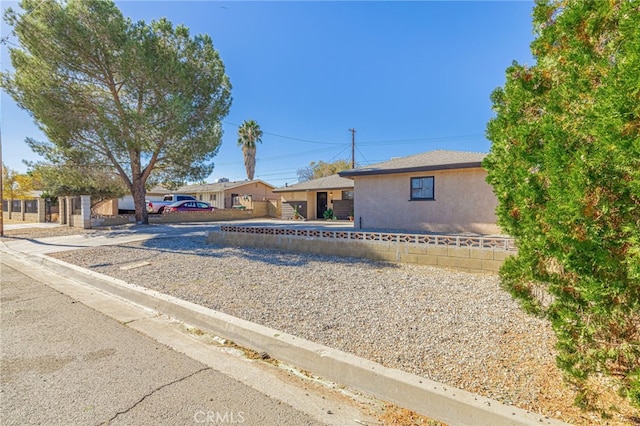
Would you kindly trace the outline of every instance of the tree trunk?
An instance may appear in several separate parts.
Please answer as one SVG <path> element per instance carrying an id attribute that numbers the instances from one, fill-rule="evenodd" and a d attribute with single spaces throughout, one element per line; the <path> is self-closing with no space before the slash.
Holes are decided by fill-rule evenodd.
<path id="1" fill-rule="evenodd" d="M 243 145 L 244 162 L 248 180 L 253 180 L 255 171 L 256 155 L 256 147 L 252 148 L 244 146 Z"/>
<path id="2" fill-rule="evenodd" d="M 132 194 L 134 202 L 136 223 L 148 225 L 149 224 L 147 208 L 146 207 L 146 191 L 144 183 L 142 179 L 139 177 L 132 182 Z"/>

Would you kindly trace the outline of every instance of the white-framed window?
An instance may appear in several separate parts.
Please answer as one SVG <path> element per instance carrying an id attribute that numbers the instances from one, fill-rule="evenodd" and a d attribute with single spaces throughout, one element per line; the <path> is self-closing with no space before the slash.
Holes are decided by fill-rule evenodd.
<path id="1" fill-rule="evenodd" d="M 411 177 L 411 200 L 434 200 L 434 176 L 428 176 L 426 177 Z"/>

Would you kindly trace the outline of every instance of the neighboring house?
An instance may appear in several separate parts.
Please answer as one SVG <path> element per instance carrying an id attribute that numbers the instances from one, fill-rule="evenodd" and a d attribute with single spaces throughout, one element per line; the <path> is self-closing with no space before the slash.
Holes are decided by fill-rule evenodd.
<path id="1" fill-rule="evenodd" d="M 302 182 L 297 184 L 276 189 L 273 192 L 281 196 L 282 214 L 282 219 L 294 219 L 297 214 L 300 218 L 309 219 L 323 219 L 325 211 L 329 208 L 333 210 L 334 216 L 340 219 L 346 219 L 353 214 L 354 190 L 354 180 L 340 177 L 337 173 L 329 176 Z"/>
<path id="2" fill-rule="evenodd" d="M 254 201 L 265 201 L 277 199 L 273 192 L 275 187 L 261 180 L 247 180 L 235 182 L 222 182 L 205 184 L 187 185 L 179 188 L 174 192 L 194 196 L 199 200 L 207 202 L 219 209 L 244 206 L 245 208 L 252 209 Z"/>
<path id="3" fill-rule="evenodd" d="M 487 172 L 480 165 L 487 154 L 455 151 L 436 150 L 355 169 L 342 171 L 339 176 L 354 179 L 355 205 L 355 228 L 378 229 L 417 230 L 434 232 L 455 233 L 465 232 L 481 234 L 500 234 L 495 211 L 498 201 L 491 187 L 486 181 Z"/>

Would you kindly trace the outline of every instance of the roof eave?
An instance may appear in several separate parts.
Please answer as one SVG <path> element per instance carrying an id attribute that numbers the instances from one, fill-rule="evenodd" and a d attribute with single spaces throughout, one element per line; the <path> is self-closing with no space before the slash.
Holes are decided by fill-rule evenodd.
<path id="1" fill-rule="evenodd" d="M 339 173 L 340 176 L 348 178 L 352 177 L 363 176 L 378 175 L 395 174 L 408 173 L 432 171 L 461 169 L 474 168 L 480 168 L 483 162 L 479 161 L 475 162 L 456 163 L 439 165 L 421 166 L 400 168 L 388 169 L 366 170 L 347 170 Z"/>
<path id="2" fill-rule="evenodd" d="M 272 192 L 306 192 L 310 191 L 345 190 L 352 190 L 354 186 L 336 186 L 334 187 L 327 187 L 301 188 L 287 187 L 274 189 Z"/>

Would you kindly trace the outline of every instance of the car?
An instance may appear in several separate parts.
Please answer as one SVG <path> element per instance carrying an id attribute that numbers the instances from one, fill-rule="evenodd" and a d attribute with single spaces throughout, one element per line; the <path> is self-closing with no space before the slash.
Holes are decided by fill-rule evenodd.
<path id="1" fill-rule="evenodd" d="M 146 201 L 148 213 L 156 213 L 160 214 L 170 205 L 176 202 L 180 201 L 184 201 L 188 200 L 197 201 L 195 197 L 189 195 L 181 194 L 164 194 L 162 201 Z"/>
<path id="2" fill-rule="evenodd" d="M 208 203 L 200 201 L 187 200 L 183 200 L 171 204 L 164 208 L 164 212 L 174 212 L 197 211 L 213 211 L 216 209 Z"/>

